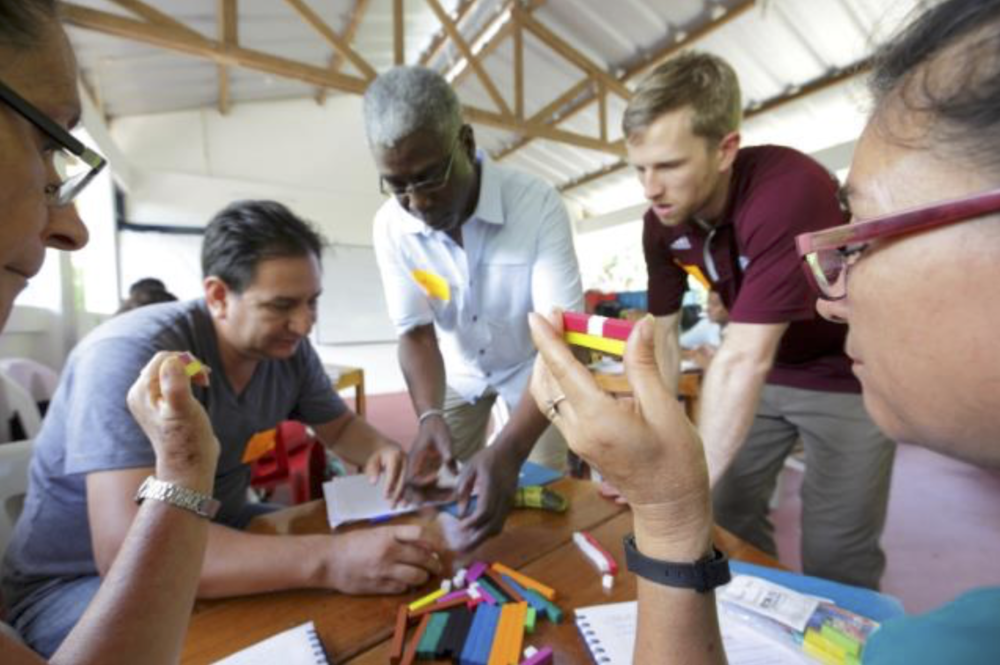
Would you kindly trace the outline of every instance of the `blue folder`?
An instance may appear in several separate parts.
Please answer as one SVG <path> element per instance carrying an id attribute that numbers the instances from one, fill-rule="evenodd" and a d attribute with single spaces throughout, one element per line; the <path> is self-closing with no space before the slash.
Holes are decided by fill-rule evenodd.
<path id="1" fill-rule="evenodd" d="M 564 474 L 533 462 L 526 461 L 522 467 L 518 479 L 518 488 L 537 485 L 545 485 L 561 478 Z M 441 509 L 456 517 L 460 517 L 457 502 L 453 502 L 441 507 Z M 476 509 L 476 498 L 472 497 L 470 500 L 469 515 Z"/>

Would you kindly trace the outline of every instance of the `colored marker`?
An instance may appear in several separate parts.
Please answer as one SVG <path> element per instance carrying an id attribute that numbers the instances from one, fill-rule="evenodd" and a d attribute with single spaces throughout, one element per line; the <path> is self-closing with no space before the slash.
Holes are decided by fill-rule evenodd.
<path id="1" fill-rule="evenodd" d="M 481 575 L 483 571 L 487 568 L 487 564 L 477 560 L 468 570 L 465 578 L 467 582 L 475 582 Z"/>
<path id="2" fill-rule="evenodd" d="M 616 575 L 618 571 L 617 563 L 614 557 L 602 546 L 600 542 L 595 539 L 592 535 L 585 531 L 578 532 L 602 555 L 607 562 L 612 575 Z"/>
<path id="3" fill-rule="evenodd" d="M 555 590 L 539 582 L 500 563 L 494 563 L 492 567 L 496 571 L 502 575 L 506 575 L 523 587 L 527 589 L 532 589 L 548 600 L 553 600 L 557 597 Z"/>
<path id="4" fill-rule="evenodd" d="M 435 602 L 439 598 L 445 595 L 444 590 L 439 589 L 411 603 L 407 606 L 411 613 L 416 611 Z"/>
<path id="5" fill-rule="evenodd" d="M 579 532 L 573 533 L 573 541 L 590 562 L 596 567 L 599 573 L 604 574 L 610 574 L 610 567 L 606 558 Z"/>
<path id="6" fill-rule="evenodd" d="M 419 644 L 426 630 L 430 620 L 430 613 L 423 616 L 410 643 L 408 644 L 399 665 L 412 665 L 416 657 L 416 652 Z"/>
<path id="7" fill-rule="evenodd" d="M 525 660 L 521 661 L 520 665 L 552 665 L 554 656 L 552 648 L 550 647 L 544 647 L 538 650 L 534 650 L 534 653 L 530 656 L 526 656 Z"/>
<path id="8" fill-rule="evenodd" d="M 408 608 L 404 605 L 400 605 L 398 609 L 394 635 L 391 643 L 389 660 L 391 665 L 398 665 L 402 657 L 408 621 Z"/>

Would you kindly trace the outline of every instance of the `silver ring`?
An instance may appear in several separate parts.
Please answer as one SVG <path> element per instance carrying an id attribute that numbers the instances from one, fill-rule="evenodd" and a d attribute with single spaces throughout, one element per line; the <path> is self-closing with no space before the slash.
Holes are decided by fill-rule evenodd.
<path id="1" fill-rule="evenodd" d="M 547 401 L 547 406 L 546 415 L 549 420 L 554 420 L 555 417 L 559 415 L 558 406 L 561 402 L 566 400 L 566 397 L 563 393 Z"/>

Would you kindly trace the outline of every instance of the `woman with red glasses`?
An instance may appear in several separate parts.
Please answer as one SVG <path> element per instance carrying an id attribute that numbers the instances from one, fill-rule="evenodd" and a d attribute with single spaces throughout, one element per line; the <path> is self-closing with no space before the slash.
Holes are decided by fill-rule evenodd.
<path id="1" fill-rule="evenodd" d="M 797 246 L 818 294 L 821 315 L 850 325 L 846 348 L 863 387 L 866 408 L 890 438 L 918 444 L 987 467 L 1000 467 L 1000 309 L 988 293 L 1000 280 L 1000 5 L 996 0 L 950 0 L 928 10 L 876 56 L 873 80 L 875 111 L 858 143 L 845 193 L 853 212 L 853 224 L 799 237 Z M 601 392 L 559 339 L 559 318 L 532 317 L 533 336 L 541 352 L 532 387 L 537 401 L 550 412 L 572 448 L 619 488 L 634 508 L 635 536 L 625 544 L 638 556 L 639 619 L 635 661 L 646 663 L 724 663 L 712 588 L 727 577 L 724 557 L 718 557 L 711 543 L 712 519 L 704 454 L 700 441 L 657 376 L 650 321 L 640 323 L 626 347 L 626 368 L 635 393 L 635 405 L 620 403 Z M 977 589 L 926 615 L 889 620 L 872 636 L 862 658 L 864 663 L 1000 663 L 1000 587 Z M 649 570 L 683 571 L 679 581 L 665 582 Z M 681 558 L 693 552 L 702 553 L 702 559 Z"/>

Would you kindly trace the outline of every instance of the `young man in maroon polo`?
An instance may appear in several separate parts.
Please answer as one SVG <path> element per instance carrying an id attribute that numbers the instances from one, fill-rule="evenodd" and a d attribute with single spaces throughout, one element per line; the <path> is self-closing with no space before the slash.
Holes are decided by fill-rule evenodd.
<path id="1" fill-rule="evenodd" d="M 699 428 L 708 458 L 716 522 L 765 551 L 776 555 L 768 504 L 786 457 L 800 438 L 806 449 L 806 469 L 802 492 L 802 560 L 806 573 L 875 588 L 886 564 L 879 542 L 885 518 L 894 445 L 880 433 L 866 412 L 844 348 L 845 328 L 818 318 L 793 242 L 797 234 L 846 223 L 833 178 L 814 160 L 792 149 L 774 146 L 740 148 L 741 101 L 738 81 L 732 68 L 719 57 L 689 52 L 655 69 L 636 90 L 623 119 L 628 152 L 651 206 L 644 219 L 643 241 L 649 280 L 649 309 L 656 318 L 657 362 L 668 385 L 676 386 L 679 365 L 678 316 L 689 273 L 709 282 L 732 314 L 726 336 L 704 379 Z"/>

